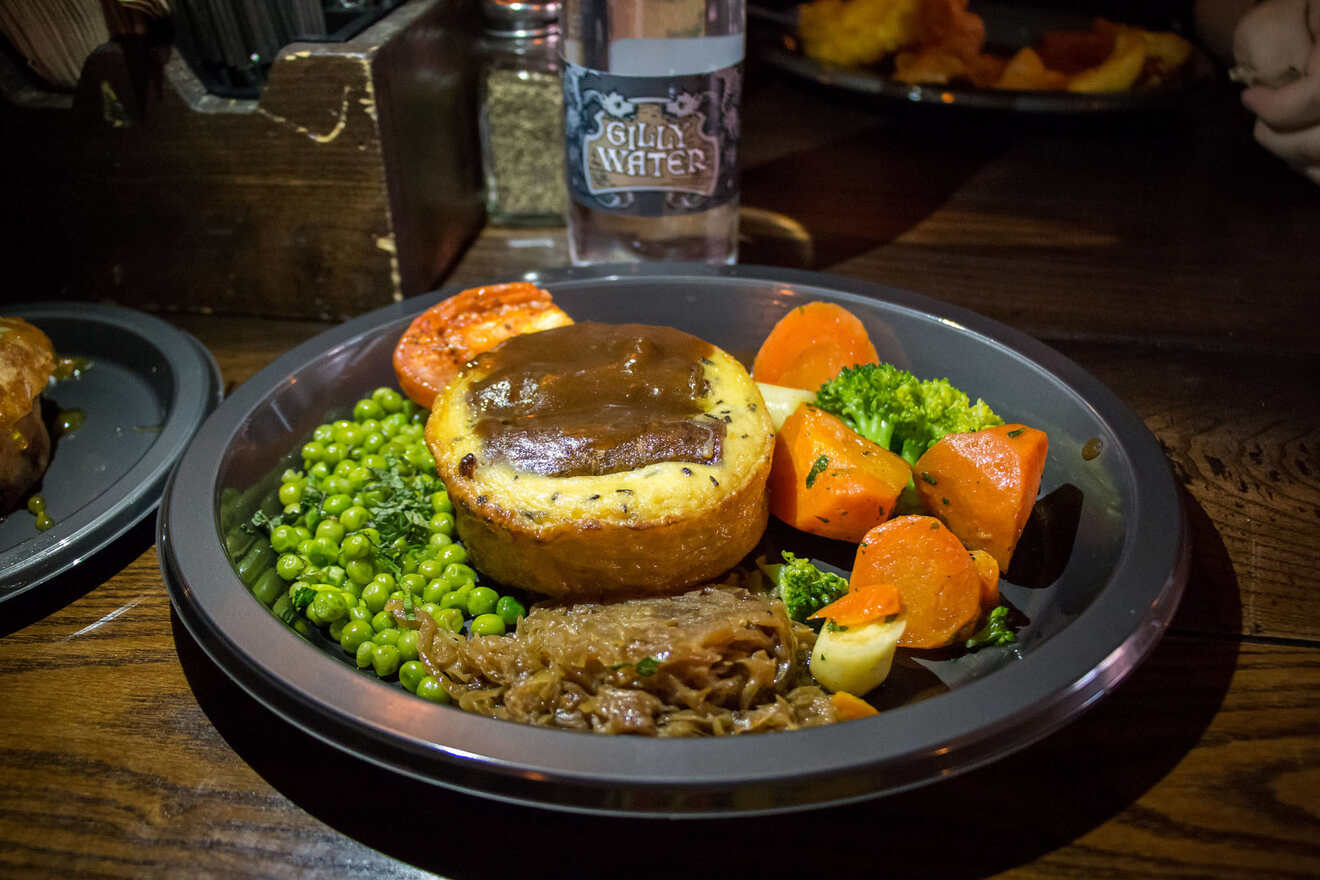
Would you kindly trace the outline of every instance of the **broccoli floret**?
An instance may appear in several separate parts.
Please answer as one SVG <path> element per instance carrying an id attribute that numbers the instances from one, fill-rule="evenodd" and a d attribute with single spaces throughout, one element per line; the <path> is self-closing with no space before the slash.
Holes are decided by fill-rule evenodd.
<path id="1" fill-rule="evenodd" d="M 1007 619 L 1009 611 L 1007 606 L 1000 605 L 990 612 L 984 626 L 964 643 L 968 651 L 975 651 L 982 647 L 1007 645 L 1016 642 L 1016 636 Z"/>
<path id="2" fill-rule="evenodd" d="M 1003 420 L 981 399 L 972 404 L 967 395 L 950 384 L 947 379 L 921 380 L 890 363 L 849 366 L 818 390 L 816 402 L 819 407 L 839 417 L 860 434 L 900 455 L 912 465 L 932 445 L 946 434 L 969 432 L 1001 424 Z"/>
<path id="3" fill-rule="evenodd" d="M 783 601 L 791 619 L 804 623 L 810 615 L 848 593 L 848 583 L 846 579 L 836 574 L 818 569 L 808 559 L 799 557 L 787 551 L 782 551 L 783 564 L 759 564 L 762 570 L 772 581 L 771 594 Z"/>

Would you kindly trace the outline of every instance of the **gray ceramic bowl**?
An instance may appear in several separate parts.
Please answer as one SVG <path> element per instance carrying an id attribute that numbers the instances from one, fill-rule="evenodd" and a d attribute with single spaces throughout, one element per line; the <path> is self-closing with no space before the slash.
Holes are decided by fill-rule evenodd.
<path id="1" fill-rule="evenodd" d="M 158 520 L 162 566 L 176 609 L 191 633 L 225 672 L 277 714 L 317 737 L 402 773 L 479 795 L 562 809 L 644 815 L 693 816 L 795 809 L 887 794 L 972 768 L 1035 741 L 1071 719 L 1117 684 L 1152 649 L 1174 611 L 1186 576 L 1185 526 L 1177 491 L 1158 445 L 1140 421 L 1100 383 L 1058 353 L 1000 324 L 911 293 L 842 278 L 776 269 L 668 264 L 559 271 L 536 276 L 576 318 L 678 326 L 747 358 L 786 310 L 816 298 L 842 303 L 865 321 L 881 355 L 921 375 L 941 376 L 990 401 L 1005 418 L 1046 429 L 1051 445 L 1039 508 L 1004 586 L 1005 597 L 1029 619 L 1016 648 L 907 661 L 876 695 L 885 710 L 873 718 L 811 730 L 722 739 L 654 740 L 531 728 L 425 702 L 353 668 L 340 652 L 319 646 L 274 619 L 244 588 L 225 549 L 245 554 L 235 523 L 249 514 L 313 427 L 372 388 L 393 381 L 389 354 L 411 317 L 451 291 L 443 291 L 364 315 L 294 349 L 237 390 L 203 426 L 172 477 Z M 829 562 L 833 542 L 817 541 L 805 550 Z"/>

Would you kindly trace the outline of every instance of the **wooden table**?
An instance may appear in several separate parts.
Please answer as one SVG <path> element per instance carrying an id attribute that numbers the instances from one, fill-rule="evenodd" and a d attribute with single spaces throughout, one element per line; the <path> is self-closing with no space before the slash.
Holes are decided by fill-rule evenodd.
<path id="1" fill-rule="evenodd" d="M 511 867 L 534 876 L 742 876 L 820 869 L 843 875 L 1184 876 L 1300 877 L 1320 875 L 1320 402 L 1320 345 L 1313 314 L 1320 285 L 1320 192 L 1256 147 L 1230 93 L 1175 115 L 1093 122 L 885 112 L 760 71 L 746 97 L 745 205 L 751 208 L 743 261 L 803 265 L 911 289 L 970 308 L 1036 335 L 1102 379 L 1140 415 L 1161 441 L 1184 493 L 1194 532 L 1194 563 L 1180 611 L 1158 649 L 1118 690 L 1065 729 L 989 767 L 900 796 L 798 816 L 678 823 L 581 818 L 505 806 L 396 779 L 292 729 L 243 694 L 209 663 L 171 613 L 147 528 L 81 568 L 40 606 L 5 612 L 0 631 L 0 874 L 98 876 L 505 876 Z M 231 388 L 324 324 L 194 315 L 174 318 L 213 350 Z M 447 282 L 477 282 L 564 260 L 561 230 L 490 230 L 477 240 Z"/>

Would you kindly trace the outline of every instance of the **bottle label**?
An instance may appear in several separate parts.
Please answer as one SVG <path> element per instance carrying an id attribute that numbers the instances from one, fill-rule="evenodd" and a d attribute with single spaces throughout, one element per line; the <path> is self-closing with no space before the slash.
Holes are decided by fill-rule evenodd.
<path id="1" fill-rule="evenodd" d="M 727 202 L 737 193 L 739 114 L 742 79 L 742 64 L 697 75 L 644 77 L 615 75 L 565 63 L 564 76 L 566 167 L 570 195 L 580 205 L 609 212 L 639 216 L 659 216 L 703 212 Z"/>

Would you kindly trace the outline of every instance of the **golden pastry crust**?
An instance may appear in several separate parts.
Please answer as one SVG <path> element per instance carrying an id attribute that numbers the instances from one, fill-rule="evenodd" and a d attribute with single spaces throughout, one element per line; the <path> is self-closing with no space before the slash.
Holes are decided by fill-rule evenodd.
<path id="1" fill-rule="evenodd" d="M 50 439 L 40 413 L 40 395 L 55 368 L 54 350 L 48 338 L 41 330 L 19 318 L 0 318 L 0 516 L 17 506 L 29 489 L 40 479 L 49 463 Z"/>
<path id="2" fill-rule="evenodd" d="M 8 428 L 29 414 L 33 408 L 33 402 L 45 387 L 55 368 L 54 350 L 49 338 L 38 328 L 20 318 L 0 317 L 0 427 Z"/>
<path id="3" fill-rule="evenodd" d="M 454 503 L 456 528 L 478 570 L 499 582 L 557 597 L 580 599 L 643 593 L 674 593 L 716 577 L 738 563 L 759 541 L 768 519 L 767 481 L 773 449 L 773 429 L 758 389 L 740 363 L 715 347 L 704 370 L 709 389 L 700 404 L 705 413 L 726 423 L 722 457 L 713 465 L 669 460 L 603 476 L 543 476 L 519 471 L 486 455 L 468 401 L 468 387 L 484 375 L 480 357 L 438 398 L 426 429 L 427 441 Z"/>

